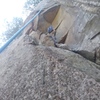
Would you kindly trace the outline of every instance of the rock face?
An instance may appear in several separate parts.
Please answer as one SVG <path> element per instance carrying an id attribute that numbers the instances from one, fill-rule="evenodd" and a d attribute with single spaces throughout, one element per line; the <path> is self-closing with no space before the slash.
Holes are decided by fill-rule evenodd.
<path id="1" fill-rule="evenodd" d="M 34 16 L 39 10 L 43 5 L 43 9 L 40 15 L 24 30 L 23 34 L 20 38 L 15 40 L 0 56 L 0 100 L 100 100 L 100 49 L 99 44 L 100 40 L 100 36 L 99 32 L 100 30 L 99 25 L 100 27 L 99 20 L 100 17 L 99 12 L 99 7 L 100 5 L 99 0 L 89 0 L 91 1 L 85 0 L 48 0 L 46 1 L 44 0 L 26 19 L 24 24 Z M 57 42 L 60 48 L 56 48 L 51 38 L 48 37 L 47 29 L 51 24 L 56 31 L 56 36 Z M 34 41 L 34 44 L 30 43 Z"/>
<path id="2" fill-rule="evenodd" d="M 1 55 L 2 58 L 0 58 L 1 62 L 6 62 L 0 64 L 1 69 L 0 76 L 1 81 L 0 82 L 0 100 L 50 100 L 99 100 L 100 98 L 100 83 L 99 85 L 100 79 L 100 73 L 99 66 L 87 60 L 79 55 L 69 51 L 52 47 L 39 46 L 35 46 L 27 44 L 24 44 L 23 40 L 21 40 L 17 46 L 17 49 L 14 50 L 9 52 L 9 54 L 3 57 L 4 54 Z M 26 40 L 26 37 L 23 38 Z"/>
<path id="3" fill-rule="evenodd" d="M 99 1 L 95 1 L 93 0 L 89 1 L 85 0 L 86 1 L 76 0 L 77 1 L 71 0 L 66 0 L 58 1 L 60 0 L 54 0 L 59 2 L 58 3 L 56 2 L 51 3 L 51 6 L 49 6 L 51 1 L 48 1 L 47 6 L 45 6 L 45 8 L 39 16 L 38 24 L 35 23 L 35 25 L 38 25 L 37 30 L 40 30 L 42 32 L 46 32 L 48 26 L 53 25 L 53 26 L 57 31 L 57 37 L 58 43 L 62 37 L 69 31 L 69 33 L 66 39 L 66 43 L 74 48 L 74 46 L 77 46 L 77 48 L 89 50 L 92 49 L 92 50 L 97 46 L 99 45 L 99 30 L 99 22 L 98 22 L 100 17 L 98 13 L 99 13 L 99 6 L 100 2 Z M 33 15 L 32 13 L 27 19 L 30 19 Z M 25 30 L 25 34 L 27 31 L 28 30 Z M 92 9 L 96 8 L 95 9 L 95 10 Z M 96 36 L 97 33 L 98 35 Z M 87 46 L 86 44 L 87 42 Z M 89 46 L 88 44 L 89 42 Z M 34 26 L 33 27 L 34 29 Z"/>
<path id="4" fill-rule="evenodd" d="M 24 34 L 31 34 L 32 31 L 40 31 L 36 33 L 48 34 L 47 33 L 47 28 L 51 25 L 53 26 L 56 31 L 56 38 L 58 43 L 62 43 L 69 47 L 69 49 L 76 50 L 91 52 L 93 54 L 94 52 L 94 59 L 98 60 L 99 61 L 94 61 L 98 64 L 100 64 L 100 55 L 99 57 L 95 56 L 97 52 L 96 48 L 99 48 L 100 50 L 100 35 L 99 22 L 100 16 L 98 12 L 99 12 L 99 6 L 100 2 L 99 1 L 95 1 L 95 2 L 92 0 L 90 2 L 86 0 L 87 1 L 76 0 L 78 1 L 70 0 L 64 0 L 56 2 L 52 1 L 54 2 L 50 3 L 51 1 L 48 0 L 47 4 L 46 5 L 43 9 L 43 10 L 39 16 L 35 19 L 33 25 L 30 24 L 27 30 L 27 28 L 26 27 Z M 45 39 L 44 36 L 41 35 L 40 40 L 44 40 L 41 44 L 47 43 L 44 45 L 49 45 L 53 46 L 53 43 L 49 41 L 51 40 L 48 38 Z M 26 20 L 26 23 L 33 15 L 33 13 L 37 12 L 39 7 L 37 7 L 36 11 L 35 11 L 31 14 L 29 16 Z M 56 1 L 58 0 L 54 0 Z M 42 38 L 44 39 L 41 39 Z"/>
<path id="5" fill-rule="evenodd" d="M 89 0 L 91 1 L 85 0 L 86 1 L 82 0 L 64 0 L 60 1 L 58 0 L 54 0 L 60 2 L 60 5 L 61 3 L 68 13 L 70 13 L 71 17 L 72 15 L 74 19 L 73 26 L 73 30 L 71 34 L 70 33 L 68 37 L 67 38 L 66 42 L 69 46 L 69 44 L 78 48 L 82 50 L 93 51 L 93 49 L 94 49 L 99 46 L 100 40 L 100 36 L 99 32 L 100 32 L 99 26 L 100 28 L 99 24 L 100 14 L 99 16 L 100 8 L 100 1 L 98 0 Z M 74 39 L 69 38 L 72 37 L 72 35 Z"/>

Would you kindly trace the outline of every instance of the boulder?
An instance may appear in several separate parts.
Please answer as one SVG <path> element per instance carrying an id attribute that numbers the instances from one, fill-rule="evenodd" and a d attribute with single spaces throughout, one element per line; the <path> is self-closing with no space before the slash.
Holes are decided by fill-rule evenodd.
<path id="1" fill-rule="evenodd" d="M 94 53 L 96 48 L 100 48 L 99 44 L 100 40 L 100 28 L 99 30 L 100 24 L 99 26 L 100 15 L 98 14 L 99 10 L 99 7 L 98 7 L 100 3 L 99 1 L 95 1 L 95 2 L 92 0 L 90 2 L 86 0 L 87 1 L 83 1 L 79 0 L 75 1 L 71 0 L 72 1 L 66 0 L 61 0 L 63 1 L 55 0 L 56 2 L 53 1 L 51 4 L 49 0 L 48 0 L 46 5 L 43 9 L 43 10 L 39 16 L 38 20 L 37 29 L 38 30 L 42 33 L 45 34 L 47 34 L 47 28 L 51 25 L 53 26 L 56 31 L 56 38 L 58 43 L 62 43 L 67 45 L 69 48 L 70 49 L 83 51 L 85 51 L 89 52 L 93 54 Z M 39 41 L 44 40 L 43 44 L 48 43 L 45 45 L 54 46 L 53 42 L 48 38 L 45 39 L 44 38 Z M 98 56 L 96 59 L 95 54 L 93 59 L 100 60 Z M 37 6 L 36 11 L 33 11 L 33 13 L 37 11 L 38 7 Z M 28 17 L 29 19 L 31 15 L 32 17 L 32 14 Z M 45 36 L 44 34 L 41 38 Z M 31 27 L 30 31 L 32 29 Z M 87 54 L 88 53 L 84 54 L 87 55 Z M 34 25 L 33 28 L 34 30 Z M 50 3 L 50 7 L 49 5 Z M 26 32 L 27 34 L 27 31 Z"/>

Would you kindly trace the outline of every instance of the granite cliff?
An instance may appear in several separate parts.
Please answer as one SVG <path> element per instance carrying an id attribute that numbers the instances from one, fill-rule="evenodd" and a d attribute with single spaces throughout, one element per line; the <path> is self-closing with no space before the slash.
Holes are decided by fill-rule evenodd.
<path id="1" fill-rule="evenodd" d="M 45 0 L 39 4 L 36 8 L 27 18 L 24 23 L 26 23 L 39 11 L 42 6 L 43 8 L 40 15 L 35 18 L 34 22 L 30 23 L 27 28 L 25 28 L 21 37 L 13 41 L 13 42 L 4 52 L 0 54 L 0 70 L 1 68 L 0 75 L 0 100 L 100 100 L 100 27 L 100 22 L 99 24 L 100 16 L 99 14 L 100 10 L 100 1 L 98 0 Z M 61 47 L 55 47 L 53 40 L 48 37 L 47 28 L 52 25 L 56 31 L 56 35 L 57 43 Z M 30 42 L 35 42 L 31 45 Z"/>

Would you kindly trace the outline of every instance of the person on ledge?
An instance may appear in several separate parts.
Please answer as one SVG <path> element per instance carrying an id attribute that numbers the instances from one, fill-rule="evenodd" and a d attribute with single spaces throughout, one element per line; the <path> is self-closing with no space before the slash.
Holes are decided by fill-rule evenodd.
<path id="1" fill-rule="evenodd" d="M 48 34 L 46 35 L 48 36 L 53 40 L 55 47 L 57 42 L 56 35 L 56 30 L 52 28 L 54 27 L 53 26 L 49 26 L 47 30 Z"/>

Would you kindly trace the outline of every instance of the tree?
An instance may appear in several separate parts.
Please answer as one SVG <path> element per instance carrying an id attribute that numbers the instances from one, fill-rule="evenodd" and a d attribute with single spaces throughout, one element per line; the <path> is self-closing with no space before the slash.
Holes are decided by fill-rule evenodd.
<path id="1" fill-rule="evenodd" d="M 7 22 L 5 22 L 6 26 L 5 24 L 6 28 L 6 31 L 4 32 L 3 33 L 4 40 L 7 40 L 15 33 L 20 29 L 22 24 L 23 24 L 23 19 L 22 18 L 14 17 L 12 21 L 12 22 L 5 21 Z M 41 1 L 43 0 L 27 0 L 24 6 L 24 9 L 30 11 L 32 11 L 37 4 Z"/>
<path id="2" fill-rule="evenodd" d="M 6 21 L 6 30 L 7 31 L 3 32 L 3 35 L 6 37 L 3 39 L 7 40 L 8 39 L 16 32 L 20 29 L 23 23 L 23 19 L 22 18 L 14 17 L 12 21 L 13 22 L 10 22 Z"/>
<path id="3" fill-rule="evenodd" d="M 27 0 L 24 6 L 25 9 L 31 11 L 32 11 L 37 4 L 41 1 L 43 0 Z"/>

